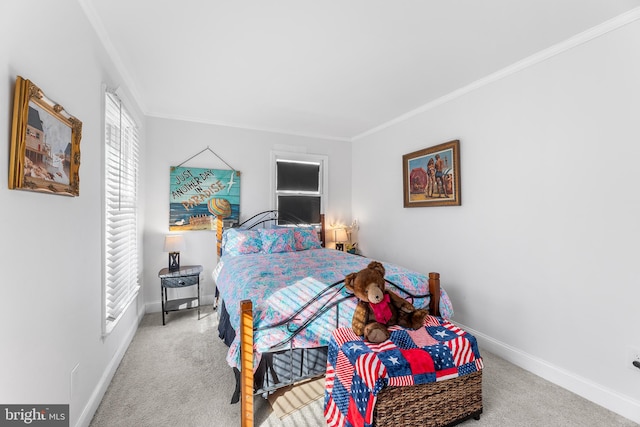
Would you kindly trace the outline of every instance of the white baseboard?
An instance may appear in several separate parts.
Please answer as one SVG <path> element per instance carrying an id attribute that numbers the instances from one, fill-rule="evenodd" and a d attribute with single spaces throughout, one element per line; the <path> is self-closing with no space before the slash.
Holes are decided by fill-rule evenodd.
<path id="1" fill-rule="evenodd" d="M 140 310 L 138 314 L 138 319 L 137 323 L 133 324 L 127 332 L 126 336 L 107 366 L 104 372 L 82 412 L 74 427 L 88 427 L 92 421 L 93 417 L 99 406 L 105 393 L 113 378 L 119 365 L 123 358 L 125 353 L 134 337 L 140 323 L 145 314 L 144 310 Z"/>
<path id="2" fill-rule="evenodd" d="M 551 364 L 462 324 L 455 322 L 459 327 L 467 331 L 476 337 L 483 348 L 515 365 L 520 367 L 540 377 L 572 392 L 609 410 L 640 424 L 640 402 L 628 396 L 619 393 L 585 378 Z"/>

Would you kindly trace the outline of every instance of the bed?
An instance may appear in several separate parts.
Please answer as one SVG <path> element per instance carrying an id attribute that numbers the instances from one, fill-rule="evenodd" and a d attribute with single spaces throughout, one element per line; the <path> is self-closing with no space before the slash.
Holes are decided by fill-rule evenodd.
<path id="1" fill-rule="evenodd" d="M 344 276 L 365 268 L 372 259 L 322 247 L 324 230 L 305 226 L 272 210 L 254 217 L 237 228 L 225 230 L 222 240 L 222 252 L 213 274 L 219 299 L 219 336 L 229 347 L 227 362 L 236 373 L 237 385 L 232 397 L 232 403 L 241 400 L 243 407 L 242 413 L 252 417 L 253 394 L 267 394 L 277 389 L 308 378 L 324 375 L 327 367 L 327 348 L 331 339 L 331 332 L 340 327 L 350 327 L 356 300 L 344 287 Z M 437 272 L 426 275 L 411 271 L 394 264 L 383 262 L 388 286 L 418 307 L 428 307 L 433 315 L 449 318 L 453 315 L 451 303 L 445 291 L 441 289 Z"/>

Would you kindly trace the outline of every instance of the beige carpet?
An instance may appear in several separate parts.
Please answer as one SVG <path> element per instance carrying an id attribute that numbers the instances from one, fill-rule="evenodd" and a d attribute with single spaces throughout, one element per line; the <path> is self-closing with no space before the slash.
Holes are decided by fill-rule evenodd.
<path id="1" fill-rule="evenodd" d="M 323 377 L 313 380 L 309 380 L 278 390 L 267 398 L 273 410 L 279 418 L 283 418 L 311 403 L 316 400 L 324 397 L 325 378 Z"/>
<path id="2" fill-rule="evenodd" d="M 152 313 L 145 316 L 89 427 L 232 427 L 240 425 L 240 404 L 229 404 L 235 383 L 233 374 L 225 360 L 227 348 L 217 336 L 217 314 L 212 314 L 210 306 L 203 310 L 203 318 L 198 320 L 196 311 L 170 313 L 166 326 L 162 326 L 161 313 Z M 638 425 L 515 366 L 488 352 L 482 351 L 485 367 L 483 373 L 483 397 L 484 411 L 479 421 L 468 420 L 460 427 L 630 427 Z M 326 426 L 323 413 L 323 399 L 317 399 L 281 418 L 267 400 L 255 395 L 255 427 L 317 427 Z"/>

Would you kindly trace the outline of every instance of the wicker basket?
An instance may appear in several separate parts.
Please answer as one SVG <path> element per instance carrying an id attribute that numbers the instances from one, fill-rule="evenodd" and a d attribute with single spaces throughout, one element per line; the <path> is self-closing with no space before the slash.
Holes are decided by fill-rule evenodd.
<path id="1" fill-rule="evenodd" d="M 479 419 L 482 409 L 482 370 L 467 375 L 443 381 L 404 387 L 388 387 L 382 390 L 378 395 L 374 410 L 374 425 L 378 427 L 393 426 L 391 427 L 406 426 L 437 427 L 451 426 L 472 417 Z"/>

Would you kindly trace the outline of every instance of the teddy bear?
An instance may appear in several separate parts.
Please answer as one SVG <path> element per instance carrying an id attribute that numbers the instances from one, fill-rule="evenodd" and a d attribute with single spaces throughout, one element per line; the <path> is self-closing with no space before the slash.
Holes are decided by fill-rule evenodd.
<path id="1" fill-rule="evenodd" d="M 345 279 L 345 287 L 359 299 L 352 320 L 352 329 L 358 336 L 363 336 L 366 341 L 374 343 L 380 343 L 388 339 L 390 335 L 388 327 L 396 324 L 406 328 L 417 329 L 423 326 L 428 310 L 424 309 L 417 309 L 410 303 L 393 292 L 385 288 L 385 268 L 379 261 L 372 261 L 366 268 L 356 273 L 349 273 Z"/>

